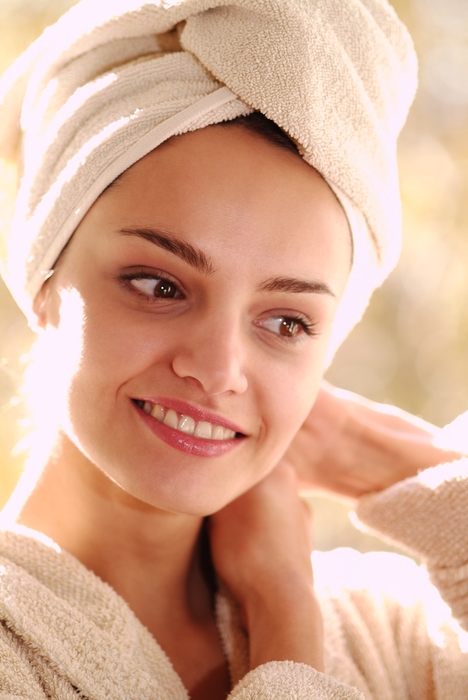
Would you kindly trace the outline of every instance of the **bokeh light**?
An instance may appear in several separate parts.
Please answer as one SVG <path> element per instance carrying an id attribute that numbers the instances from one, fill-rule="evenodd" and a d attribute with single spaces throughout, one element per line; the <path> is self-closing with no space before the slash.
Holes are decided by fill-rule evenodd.
<path id="1" fill-rule="evenodd" d="M 468 5 L 467 0 L 394 0 L 393 4 L 413 36 L 420 61 L 420 89 L 409 119 L 400 140 L 399 155 L 404 216 L 404 243 L 401 261 L 381 290 L 377 292 L 365 317 L 339 351 L 327 378 L 337 385 L 363 394 L 369 398 L 398 405 L 438 425 L 444 425 L 468 408 L 468 162 Z M 19 393 L 25 360 L 34 337 L 4 286 L 0 283 L 0 507 L 4 504 L 23 469 L 24 453 L 17 447 L 28 433 L 28 414 Z M 44 28 L 75 3 L 71 0 L 2 0 L 0 4 L 0 73 L 25 49 Z M 379 545 L 377 541 L 353 530 L 348 523 L 347 506 L 321 497 L 312 498 L 316 512 L 317 545 L 323 549 L 345 543 L 365 550 Z"/>

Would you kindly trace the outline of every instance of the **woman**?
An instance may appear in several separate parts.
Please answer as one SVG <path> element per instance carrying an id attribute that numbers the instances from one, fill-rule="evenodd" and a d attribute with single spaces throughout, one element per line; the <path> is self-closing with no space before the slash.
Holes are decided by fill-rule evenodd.
<path id="1" fill-rule="evenodd" d="M 38 482 L 13 503 L 1 540 L 0 687 L 4 698 L 264 698 L 460 697 L 468 679 L 460 632 L 417 567 L 395 558 L 375 570 L 361 559 L 350 566 L 367 571 L 366 582 L 342 590 L 336 557 L 317 562 L 317 594 L 311 567 L 308 519 L 297 493 L 297 477 L 314 482 L 309 415 L 327 362 L 366 306 L 370 294 L 395 262 L 398 246 L 398 200 L 393 146 L 415 88 L 415 61 L 408 36 L 387 4 L 244 0 L 233 5 L 195 0 L 141 4 L 126 0 L 109 9 L 82 2 L 38 41 L 4 79 L 1 153 L 19 160 L 21 177 L 5 269 L 6 282 L 40 333 L 43 412 L 55 427 L 53 447 L 42 462 Z M 467 551 L 462 532 L 463 511 L 453 507 L 453 493 L 466 494 L 462 460 L 449 474 L 446 487 L 426 493 L 424 477 L 403 482 L 361 501 L 361 518 L 421 552 L 439 576 L 441 589 L 463 619 L 462 573 Z M 441 458 L 422 428 L 428 454 L 387 477 L 386 487 Z M 421 585 L 421 596 L 399 600 L 388 572 Z M 447 513 L 457 516 L 456 527 L 427 539 L 427 527 Z M 426 624 L 427 605 L 436 606 L 435 640 Z M 358 494 L 376 489 L 361 476 Z M 375 579 L 382 567 L 388 595 Z"/>

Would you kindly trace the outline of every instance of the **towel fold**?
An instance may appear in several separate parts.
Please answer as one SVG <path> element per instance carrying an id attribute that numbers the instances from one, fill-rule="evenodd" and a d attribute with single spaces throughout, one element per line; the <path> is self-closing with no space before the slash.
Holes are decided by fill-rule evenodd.
<path id="1" fill-rule="evenodd" d="M 123 171 L 169 137 L 258 110 L 275 122 L 295 141 L 304 159 L 321 173 L 340 199 L 348 216 L 354 241 L 354 262 L 350 280 L 334 324 L 330 350 L 331 354 L 364 312 L 371 294 L 397 262 L 400 246 L 401 219 L 396 160 L 396 140 L 415 92 L 417 65 L 411 38 L 386 0 L 118 0 L 102 3 L 83 0 L 49 28 L 6 73 L 0 82 L 0 159 L 17 161 L 21 174 L 15 216 L 6 239 L 3 276 L 25 314 L 30 314 L 31 302 L 81 219 L 105 187 Z"/>

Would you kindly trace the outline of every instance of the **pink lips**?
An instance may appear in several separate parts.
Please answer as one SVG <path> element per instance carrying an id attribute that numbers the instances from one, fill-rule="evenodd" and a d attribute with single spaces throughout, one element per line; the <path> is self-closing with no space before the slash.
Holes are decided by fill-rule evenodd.
<path id="1" fill-rule="evenodd" d="M 167 444 L 184 453 L 200 457 L 218 457 L 228 453 L 240 445 L 242 438 L 238 437 L 228 440 L 213 440 L 200 438 L 183 433 L 160 422 L 146 413 L 134 403 L 135 408 L 141 418 L 155 435 Z M 189 415 L 197 421 L 206 421 L 230 429 L 237 433 L 241 433 L 240 429 L 235 425 L 215 415 L 189 405 L 182 401 L 172 399 L 156 398 L 158 399 L 145 399 L 153 404 L 158 404 L 184 415 Z"/>

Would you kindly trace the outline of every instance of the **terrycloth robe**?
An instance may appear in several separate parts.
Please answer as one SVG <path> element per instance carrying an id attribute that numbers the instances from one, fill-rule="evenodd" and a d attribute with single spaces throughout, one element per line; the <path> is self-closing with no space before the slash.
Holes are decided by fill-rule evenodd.
<path id="1" fill-rule="evenodd" d="M 468 698 L 468 479 L 468 458 L 449 465 L 442 465 L 361 500 L 357 511 L 362 523 L 419 554 L 426 561 L 427 571 L 403 556 L 386 553 L 361 554 L 347 549 L 315 554 L 313 561 L 325 632 L 325 674 L 301 663 L 272 661 L 249 672 L 248 643 L 232 602 L 219 594 L 216 605 L 218 625 L 232 680 L 231 700 L 461 700 Z M 163 650 L 118 594 L 70 555 L 43 536 L 21 527 L 0 533 L 0 700 L 78 700 L 187 700 L 188 694 Z"/>

